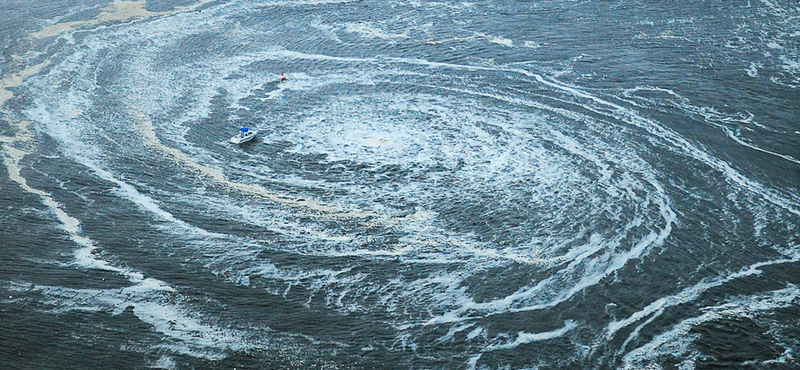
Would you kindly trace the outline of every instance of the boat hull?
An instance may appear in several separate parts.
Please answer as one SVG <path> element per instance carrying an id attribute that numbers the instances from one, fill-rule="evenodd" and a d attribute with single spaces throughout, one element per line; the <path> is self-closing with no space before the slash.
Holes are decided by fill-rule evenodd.
<path id="1" fill-rule="evenodd" d="M 230 142 L 230 143 L 237 144 L 241 144 L 245 142 L 247 142 L 251 140 L 255 137 L 258 132 L 257 130 L 251 130 L 253 131 L 249 131 L 246 135 L 242 136 L 242 135 L 231 137 Z"/>

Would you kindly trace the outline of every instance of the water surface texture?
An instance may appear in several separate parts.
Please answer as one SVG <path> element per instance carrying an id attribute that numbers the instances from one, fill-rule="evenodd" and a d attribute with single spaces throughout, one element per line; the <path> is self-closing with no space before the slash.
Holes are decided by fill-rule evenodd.
<path id="1" fill-rule="evenodd" d="M 800 161 L 800 4 L 796 1 L 619 1 L 557 0 L 463 2 L 296 0 L 5 1 L 0 2 L 0 157 L 0 364 L 10 369 L 234 369 L 792 369 L 800 364 Z M 227 141 L 242 125 L 261 130 L 255 140 L 237 147 Z"/>

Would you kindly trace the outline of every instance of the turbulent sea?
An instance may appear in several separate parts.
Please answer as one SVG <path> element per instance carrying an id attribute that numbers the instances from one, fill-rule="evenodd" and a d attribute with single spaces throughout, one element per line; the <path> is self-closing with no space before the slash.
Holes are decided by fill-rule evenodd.
<path id="1" fill-rule="evenodd" d="M 8 369 L 799 369 L 800 358 L 800 2 L 787 0 L 714 1 L 548 0 L 513 1 L 165 0 L 3 0 L 0 7 L 0 367 Z M 243 125 L 261 130 L 255 140 L 238 146 L 227 142 Z"/>

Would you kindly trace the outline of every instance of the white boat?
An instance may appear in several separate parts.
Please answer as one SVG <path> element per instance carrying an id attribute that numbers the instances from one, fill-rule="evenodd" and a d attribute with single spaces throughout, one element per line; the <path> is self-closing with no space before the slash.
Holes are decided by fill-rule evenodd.
<path id="1" fill-rule="evenodd" d="M 249 141 L 255 137 L 258 132 L 258 129 L 250 129 L 246 127 L 241 127 L 237 136 L 233 136 L 230 140 L 230 142 L 236 144 L 240 144 Z"/>

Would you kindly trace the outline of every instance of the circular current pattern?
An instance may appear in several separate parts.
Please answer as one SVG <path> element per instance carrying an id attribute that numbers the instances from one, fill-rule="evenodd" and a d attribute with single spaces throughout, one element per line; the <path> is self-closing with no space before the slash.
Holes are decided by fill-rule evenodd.
<path id="1" fill-rule="evenodd" d="M 219 368 L 682 368 L 793 366 L 799 343 L 800 191 L 800 92 L 800 8 L 791 2 L 687 2 L 668 12 L 637 2 L 556 1 L 467 3 L 410 1 L 230 1 L 85 1 L 75 5 L 40 4 L 41 13 L 22 11 L 14 1 L 4 6 L 20 18 L 8 23 L 26 35 L 2 34 L 11 44 L 2 71 L 3 220 L 2 330 L 4 358 L 14 367 Z M 227 141 L 242 125 L 260 130 L 256 140 L 236 147 Z M 38 341 L 54 355 L 45 360 L 27 346 Z"/>

